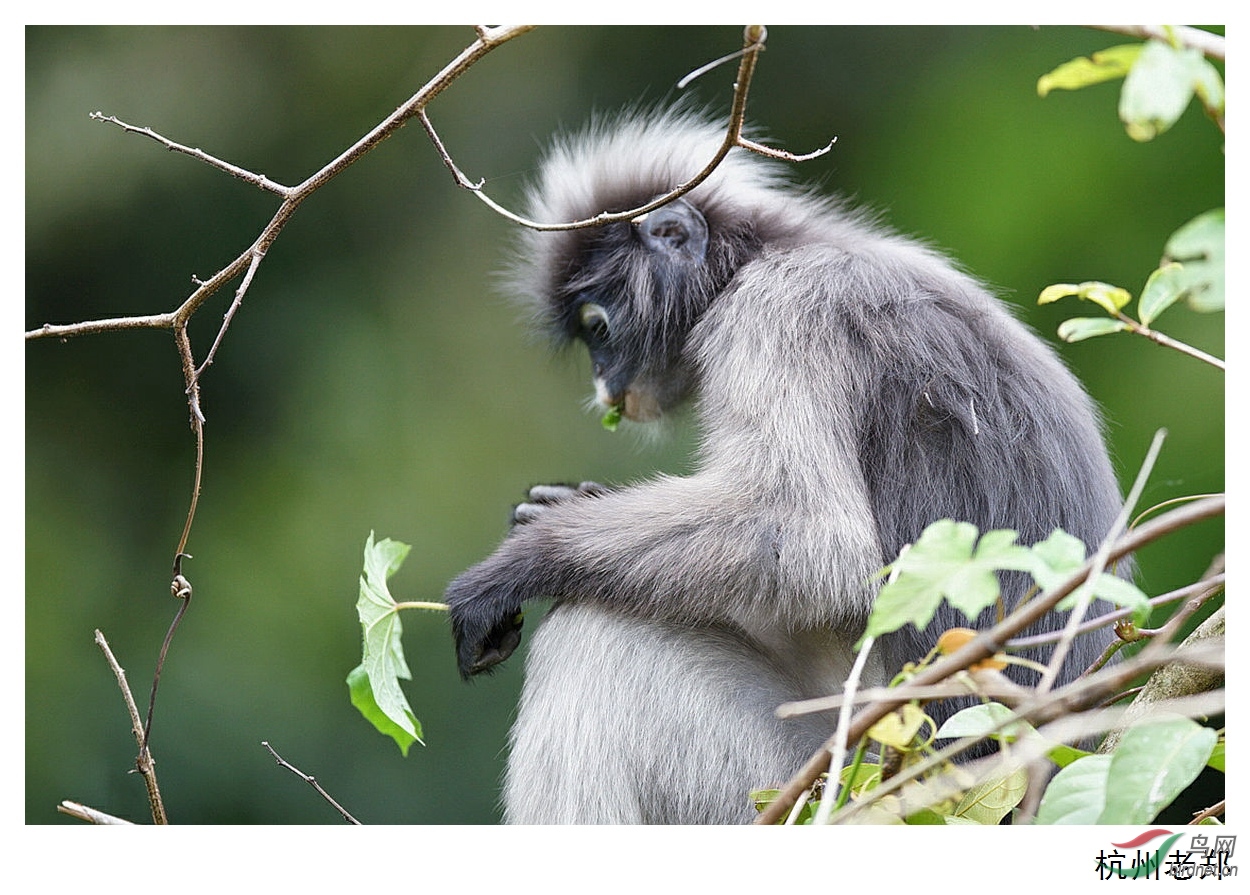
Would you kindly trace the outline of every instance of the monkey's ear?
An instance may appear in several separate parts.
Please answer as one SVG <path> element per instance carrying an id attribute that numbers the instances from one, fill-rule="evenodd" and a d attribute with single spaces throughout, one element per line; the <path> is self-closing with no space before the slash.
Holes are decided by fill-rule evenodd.
<path id="1" fill-rule="evenodd" d="M 693 261 L 702 261 L 706 254 L 708 239 L 708 227 L 701 213 L 684 200 L 678 199 L 667 205 L 636 218 L 633 222 L 641 240 L 649 249 L 667 257 L 678 257 Z"/>

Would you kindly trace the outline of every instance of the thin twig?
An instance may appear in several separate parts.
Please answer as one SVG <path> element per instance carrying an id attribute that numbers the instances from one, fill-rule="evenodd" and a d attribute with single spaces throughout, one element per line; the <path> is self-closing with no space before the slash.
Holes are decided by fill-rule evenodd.
<path id="1" fill-rule="evenodd" d="M 188 554 L 178 553 L 175 559 L 173 578 L 171 584 L 171 595 L 182 601 L 167 631 L 161 647 L 153 676 L 147 717 L 144 726 L 140 750 L 141 757 L 148 754 L 151 730 L 158 688 L 167 654 L 174 635 L 189 606 L 192 595 L 192 588 L 189 582 L 181 573 L 181 561 Z"/>
<path id="2" fill-rule="evenodd" d="M 1193 817 L 1189 822 L 1190 825 L 1196 825 L 1207 819 L 1219 816 L 1225 814 L 1226 808 L 1226 800 L 1221 799 L 1220 801 L 1209 807 L 1201 811 L 1195 813 Z"/>
<path id="3" fill-rule="evenodd" d="M 1144 39 L 1154 39 L 1170 44 L 1175 43 L 1200 50 L 1206 57 L 1225 61 L 1225 37 L 1187 26 L 1139 25 L 1093 25 L 1092 28 Z"/>
<path id="4" fill-rule="evenodd" d="M 1193 358 L 1204 362 L 1222 371 L 1226 371 L 1226 364 L 1223 360 L 1150 328 L 1121 312 L 1117 312 L 1116 317 L 1125 324 L 1131 332 L 1144 337 L 1159 345 L 1173 349 Z"/>
<path id="5" fill-rule="evenodd" d="M 63 800 L 57 807 L 57 811 L 98 825 L 134 825 L 131 821 L 125 820 L 79 803 L 67 800 Z"/>
<path id="6" fill-rule="evenodd" d="M 1225 573 L 1219 573 L 1166 593 L 1150 598 L 1147 602 L 1153 608 L 1189 599 L 1207 600 L 1223 589 L 1225 582 Z M 1011 639 L 1007 644 L 1008 651 L 1019 651 L 1056 642 L 1065 634 L 1061 631 L 1052 631 L 1046 633 Z M 1083 621 L 1078 628 L 1078 633 L 1088 633 L 1132 616 L 1135 610 L 1131 608 L 1124 608 L 1109 612 L 1095 618 Z"/>
<path id="7" fill-rule="evenodd" d="M 1078 593 L 1077 605 L 1071 610 L 1062 631 L 1063 635 L 1056 645 L 1046 671 L 1036 686 L 1040 694 L 1048 691 L 1054 684 L 1075 639 L 1081 622 L 1094 597 L 1094 583 L 1103 573 L 1108 563 L 1108 558 L 1112 545 L 1126 528 L 1133 511 L 1152 472 L 1167 432 L 1161 429 L 1156 432 L 1130 489 L 1122 503 L 1120 511 L 1091 559 L 1086 582 Z"/>
<path id="8" fill-rule="evenodd" d="M 482 189 L 485 180 L 474 183 L 457 167 L 427 118 L 421 120 L 444 164 L 451 172 L 458 186 L 470 191 L 495 212 L 513 223 L 538 231 L 563 231 L 589 228 L 622 221 L 630 221 L 661 207 L 690 192 L 709 178 L 733 148 L 738 147 L 776 159 L 798 162 L 814 159 L 830 151 L 837 138 L 824 147 L 806 154 L 799 155 L 768 147 L 743 137 L 747 95 L 759 53 L 763 50 L 767 32 L 763 26 L 747 26 L 744 32 L 744 47 L 735 54 L 722 58 L 718 63 L 735 55 L 742 55 L 735 83 L 730 115 L 725 137 L 709 162 L 697 173 L 668 192 L 635 208 L 620 212 L 602 212 L 588 218 L 570 222 L 538 222 L 512 212 L 488 196 Z"/>
<path id="9" fill-rule="evenodd" d="M 197 383 L 204 372 L 212 363 L 223 338 L 236 312 L 241 305 L 244 297 L 264 256 L 261 251 L 254 251 L 247 269 L 231 303 L 224 316 L 222 324 L 216 336 L 204 361 L 194 372 L 194 378 Z"/>
<path id="10" fill-rule="evenodd" d="M 127 682 L 125 671 L 117 661 L 101 631 L 97 629 L 95 633 L 95 642 L 102 651 L 116 678 L 131 719 L 132 728 L 139 750 L 136 760 L 136 767 L 144 781 L 148 796 L 150 810 L 155 824 L 163 825 L 168 823 L 155 772 L 155 761 L 146 745 L 145 727 Z"/>
<path id="11" fill-rule="evenodd" d="M 917 673 L 911 682 L 918 687 L 935 684 L 958 672 L 999 652 L 1008 639 L 1036 622 L 1062 600 L 1084 583 L 1094 563 L 1093 558 L 1062 583 L 1018 608 L 991 629 L 981 632 L 962 648 Z M 1114 561 L 1174 531 L 1202 520 L 1224 514 L 1225 500 L 1223 495 L 1198 501 L 1161 515 L 1120 538 L 1108 553 L 1107 562 Z M 776 799 L 762 811 L 754 821 L 758 824 L 772 824 L 781 818 L 798 798 L 827 767 L 831 744 L 827 743 L 816 751 L 791 779 Z M 875 702 L 856 715 L 848 739 L 858 739 L 874 724 L 906 700 L 891 698 Z"/>
<path id="12" fill-rule="evenodd" d="M 283 767 L 290 771 L 312 786 L 324 799 L 340 813 L 347 822 L 356 825 L 361 825 L 359 821 L 355 818 L 334 799 L 327 792 L 313 776 L 305 774 L 282 758 L 267 741 L 262 741 L 261 745 L 265 747 L 275 759 L 279 766 Z"/>
<path id="13" fill-rule="evenodd" d="M 97 111 L 90 113 L 89 118 L 114 124 L 128 132 L 140 134 L 156 141 L 169 150 L 189 155 L 198 160 L 267 191 L 284 198 L 291 192 L 291 188 L 272 181 L 263 175 L 256 174 L 216 158 L 197 148 L 191 148 L 168 139 L 148 127 L 137 127 L 126 123 L 113 116 L 107 116 Z"/>
<path id="14" fill-rule="evenodd" d="M 1017 740 L 1011 757 L 1014 765 L 1021 766 L 1040 758 L 1053 742 L 1069 742 L 1112 729 L 1121 724 L 1127 711 L 1127 707 L 1085 709 L 1098 705 L 1105 696 L 1118 692 L 1125 683 L 1166 663 L 1181 660 L 1218 662 L 1223 652 L 1209 649 L 1184 650 L 1172 648 L 1149 655 L 1144 651 L 1135 658 L 1097 676 L 1039 696 L 1018 707 L 1011 716 L 996 723 L 992 730 L 1001 731 L 1023 720 L 1039 727 L 1040 739 L 1035 745 Z M 835 823 L 844 822 L 867 808 L 874 799 L 899 791 L 908 783 L 956 757 L 983 738 L 977 736 L 961 738 L 874 788 L 872 797 L 847 806 L 832 819 Z M 1218 691 L 1179 698 L 1158 704 L 1161 711 L 1189 717 L 1203 716 L 1224 710 L 1225 692 Z M 944 791 L 938 778 L 926 778 L 926 793 L 936 804 L 967 788 L 967 780 L 946 782 L 951 788 Z M 994 755 L 959 767 L 962 776 L 976 777 L 981 770 L 1001 766 L 1002 756 Z M 924 806 L 908 803 L 908 811 Z"/>
<path id="15" fill-rule="evenodd" d="M 149 796 L 157 823 L 166 822 L 156 787 L 148 745 L 162 670 L 174 634 L 189 605 L 193 587 L 181 572 L 203 482 L 205 416 L 201 405 L 200 377 L 211 364 L 229 326 L 255 276 L 260 263 L 301 202 L 394 133 L 474 63 L 497 46 L 529 30 L 532 26 L 487 28 L 479 25 L 475 30 L 478 39 L 398 109 L 324 167 L 296 187 L 285 186 L 167 138 L 147 127 L 137 127 L 97 111 L 89 118 L 119 126 L 123 131 L 148 137 L 169 150 L 183 153 L 282 198 L 279 208 L 249 248 L 207 280 L 193 279 L 196 287 L 175 311 L 163 314 L 89 321 L 68 325 L 46 324 L 25 334 L 25 339 L 58 338 L 140 328 L 173 330 L 183 372 L 186 394 L 196 446 L 193 490 L 183 528 L 174 556 L 171 590 L 182 602 L 163 641 L 153 678 L 146 721 L 139 726 L 137 708 L 131 712 L 140 746 L 138 763 L 149 786 Z M 187 328 L 190 319 L 212 295 L 241 275 L 242 279 L 204 362 L 197 367 Z"/>

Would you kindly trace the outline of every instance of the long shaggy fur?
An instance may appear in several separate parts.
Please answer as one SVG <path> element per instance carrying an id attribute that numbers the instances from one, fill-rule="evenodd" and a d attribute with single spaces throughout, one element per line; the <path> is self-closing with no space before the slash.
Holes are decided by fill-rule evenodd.
<path id="1" fill-rule="evenodd" d="M 471 675 L 508 656 L 520 635 L 516 616 L 524 601 L 544 595 L 558 603 L 534 635 L 505 784 L 506 819 L 519 822 L 730 822 L 750 819 L 749 789 L 782 783 L 833 730 L 829 717 L 782 723 L 772 715 L 777 703 L 839 691 L 873 598 L 872 576 L 932 521 L 948 516 L 989 528 L 1014 528 L 1031 544 L 1060 526 L 1093 546 L 1106 534 L 1120 499 L 1091 400 L 1055 355 L 980 285 L 941 256 L 837 203 L 790 184 L 780 165 L 735 149 L 711 177 L 683 200 L 707 223 L 708 243 L 702 260 L 657 256 L 630 222 L 574 232 L 527 232 L 512 282 L 557 339 L 585 338 L 578 312 L 588 302 L 605 309 L 612 323 L 609 343 L 592 349 L 597 375 L 648 392 L 664 409 L 690 397 L 703 430 L 694 473 L 558 501 L 515 529 L 494 554 L 453 581 L 448 591 L 462 671 Z M 602 121 L 554 146 L 531 193 L 531 216 L 555 222 L 638 206 L 694 175 L 721 143 L 721 129 L 688 112 Z M 874 674 L 890 674 L 928 652 L 936 632 L 964 621 L 943 610 L 927 633 L 906 629 L 884 640 Z M 1098 646 L 1079 644 L 1067 667 L 1084 668 Z M 1022 581 L 1007 581 L 1008 605 L 1020 596 Z"/>

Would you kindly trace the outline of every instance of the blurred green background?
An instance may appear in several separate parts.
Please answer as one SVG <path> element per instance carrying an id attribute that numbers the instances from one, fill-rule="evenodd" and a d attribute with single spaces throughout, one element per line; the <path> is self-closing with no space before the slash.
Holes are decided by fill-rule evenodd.
<path id="1" fill-rule="evenodd" d="M 271 250 L 203 383 L 207 441 L 203 492 L 184 570 L 196 590 L 163 675 L 151 742 L 171 820 L 186 823 L 342 823 L 308 786 L 274 765 L 261 740 L 318 780 L 365 823 L 481 823 L 497 821 L 497 783 L 523 664 L 517 656 L 492 678 L 461 684 L 443 616 L 405 614 L 410 697 L 428 742 L 405 758 L 349 706 L 344 676 L 360 659 L 355 604 L 363 543 L 370 530 L 414 545 L 392 588 L 400 599 L 437 600 L 450 577 L 488 553 L 506 531 L 509 508 L 531 483 L 585 479 L 613 482 L 684 468 L 693 436 L 682 428 L 664 442 L 604 431 L 588 409 L 588 365 L 581 355 L 553 356 L 526 329 L 496 282 L 513 227 L 455 186 L 415 123 L 307 201 Z M 1175 228 L 1224 200 L 1223 137 L 1196 107 L 1154 143 L 1134 144 L 1116 120 L 1117 85 L 1037 98 L 1036 78 L 1065 60 L 1125 41 L 1111 34 L 1068 28 L 773 28 L 751 92 L 750 115 L 780 146 L 803 153 L 838 137 L 834 151 L 795 174 L 882 210 L 894 225 L 943 247 L 995 288 L 1050 340 L 1060 319 L 1090 313 L 1073 302 L 1037 309 L 1036 294 L 1050 283 L 1102 279 L 1138 292 Z M 28 28 L 26 33 L 26 326 L 167 311 L 249 245 L 277 207 L 272 196 L 87 115 L 97 109 L 290 185 L 304 179 L 374 126 L 473 40 L 469 28 Z M 170 566 L 190 497 L 194 452 L 177 355 L 168 332 L 141 331 L 26 344 L 25 816 L 28 823 L 74 823 L 54 811 L 63 798 L 146 823 L 144 788 L 132 768 L 135 746 L 116 684 L 92 638 L 102 630 L 146 706 L 153 664 L 177 604 L 169 595 Z M 675 81 L 704 62 L 740 46 L 741 27 L 544 27 L 491 53 L 430 106 L 430 115 L 462 169 L 512 205 L 546 140 L 597 111 L 676 97 Z M 1156 427 L 1171 433 L 1144 503 L 1223 488 L 1224 381 L 1213 369 L 1124 335 L 1059 348 L 1103 407 L 1122 480 L 1131 479 Z M 1222 544 L 1222 526 L 1210 523 L 1142 556 L 1144 587 L 1154 594 L 1194 579 Z M 1222 356 L 1223 319 L 1174 308 L 1158 324 L 1172 335 Z M 686 90 L 721 113 L 727 108 L 734 66 L 709 73 Z M 202 359 L 230 297 L 224 291 L 193 321 L 192 338 Z"/>

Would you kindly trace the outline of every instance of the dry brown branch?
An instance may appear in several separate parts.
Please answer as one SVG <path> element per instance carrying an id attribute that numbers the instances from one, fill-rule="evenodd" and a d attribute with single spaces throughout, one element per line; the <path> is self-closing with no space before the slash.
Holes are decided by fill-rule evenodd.
<path id="1" fill-rule="evenodd" d="M 724 140 L 713 156 L 699 172 L 663 195 L 635 208 L 620 212 L 604 211 L 591 217 L 571 222 L 537 222 L 512 212 L 496 202 L 482 191 L 484 180 L 474 183 L 460 170 L 445 148 L 427 116 L 421 114 L 420 119 L 445 166 L 449 169 L 458 186 L 470 191 L 495 212 L 514 223 L 537 231 L 559 231 L 581 229 L 622 221 L 630 221 L 663 206 L 688 193 L 709 178 L 732 149 L 738 147 L 776 159 L 797 162 L 814 159 L 829 152 L 837 138 L 824 147 L 806 154 L 798 155 L 762 145 L 743 136 L 748 91 L 759 53 L 763 51 L 767 33 L 765 26 L 753 25 L 744 29 L 744 47 L 739 51 L 703 67 L 689 77 L 696 76 L 709 68 L 737 55 L 742 56 L 735 82 L 730 115 Z"/>
<path id="2" fill-rule="evenodd" d="M 141 722 L 123 673 L 98 631 L 96 637 L 114 669 L 127 700 L 140 749 L 137 763 L 147 785 L 155 822 L 167 823 L 148 747 L 161 670 L 174 633 L 189 604 L 192 587 L 181 571 L 196 512 L 203 479 L 205 417 L 201 405 L 200 378 L 211 363 L 267 252 L 302 202 L 402 127 L 483 55 L 534 26 L 491 27 L 476 26 L 477 39 L 400 107 L 340 155 L 297 186 L 288 187 L 224 161 L 205 152 L 170 140 L 148 127 L 137 127 L 97 111 L 89 117 L 153 140 L 171 151 L 185 154 L 281 198 L 278 209 L 251 246 L 206 281 L 195 279 L 193 292 L 175 310 L 161 314 L 95 320 L 65 325 L 46 324 L 25 334 L 26 340 L 60 338 L 132 329 L 165 329 L 173 331 L 183 373 L 191 426 L 196 442 L 194 482 L 185 523 L 174 554 L 171 592 L 183 601 L 167 632 L 153 678 L 147 722 Z M 241 275 L 241 280 L 204 361 L 197 366 L 187 327 L 190 320 L 211 296 Z"/>
<path id="3" fill-rule="evenodd" d="M 266 740 L 260 744 L 273 756 L 279 766 L 288 770 L 313 787 L 316 792 L 342 815 L 345 820 L 354 825 L 360 825 L 360 821 L 355 818 L 333 798 L 329 794 L 320 784 L 315 777 L 304 773 L 281 757 Z"/>
<path id="4" fill-rule="evenodd" d="M 76 802 L 64 800 L 57 807 L 58 812 L 69 815 L 88 822 L 99 825 L 133 825 L 131 821 L 128 821 Z"/>
<path id="5" fill-rule="evenodd" d="M 1100 753 L 1114 750 L 1130 723 L 1156 710 L 1159 703 L 1182 696 L 1212 690 L 1222 684 L 1225 668 L 1186 661 L 1183 648 L 1206 644 L 1213 645 L 1222 652 L 1224 648 L 1225 624 L 1224 608 L 1222 606 L 1188 636 L 1182 644 L 1182 649 L 1174 659 L 1157 670 L 1127 708 L 1123 722 L 1110 732 L 1099 748 Z"/>
<path id="6" fill-rule="evenodd" d="M 140 715 L 127 682 L 125 671 L 117 661 L 102 633 L 96 629 L 95 640 L 114 673 L 131 719 L 132 729 L 139 747 L 139 752 L 136 759 L 136 767 L 143 778 L 147 790 L 150 808 L 154 823 L 160 825 L 168 823 L 155 772 L 155 762 L 147 748 L 145 725 Z M 96 819 L 92 816 L 83 817 L 95 823 L 110 822 Z M 65 801 L 62 805 L 73 804 Z"/>
<path id="7" fill-rule="evenodd" d="M 1000 651 L 1008 639 L 1033 624 L 1084 583 L 1096 564 L 1096 556 L 1061 584 L 1025 604 L 992 628 L 979 634 L 961 649 L 917 673 L 910 684 L 920 687 L 937 684 Z M 1226 499 L 1221 495 L 1197 501 L 1159 516 L 1118 539 L 1106 554 L 1106 561 L 1113 562 L 1170 533 L 1202 520 L 1223 515 Z M 791 779 L 775 800 L 756 819 L 756 824 L 771 824 L 781 819 L 795 802 L 827 768 L 831 749 L 828 743 L 813 755 Z M 874 724 L 907 700 L 892 697 L 873 703 L 857 714 L 848 735 L 850 740 L 857 740 Z M 1070 685 L 1056 692 L 1057 701 L 1071 689 Z"/>

